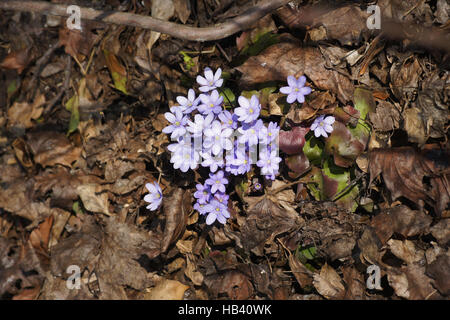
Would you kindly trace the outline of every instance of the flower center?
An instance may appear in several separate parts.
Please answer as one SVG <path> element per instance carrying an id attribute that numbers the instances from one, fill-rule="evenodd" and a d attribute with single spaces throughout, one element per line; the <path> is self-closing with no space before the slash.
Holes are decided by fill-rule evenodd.
<path id="1" fill-rule="evenodd" d="M 295 88 L 294 91 L 297 92 L 299 91 L 299 88 Z"/>
<path id="2" fill-rule="evenodd" d="M 213 108 L 214 106 L 213 102 L 212 104 L 211 102 L 210 107 Z"/>
<path id="3" fill-rule="evenodd" d="M 229 120 L 228 123 L 230 125 L 232 125 L 233 121 L 231 120 Z"/>
<path id="4" fill-rule="evenodd" d="M 217 134 L 215 138 L 216 141 L 220 139 L 220 138 Z"/>
<path id="5" fill-rule="evenodd" d="M 216 180 L 216 184 L 220 184 L 220 180 Z"/>
<path id="6" fill-rule="evenodd" d="M 203 192 L 204 195 L 208 195 L 208 192 L 206 191 Z"/>
<path id="7" fill-rule="evenodd" d="M 177 120 L 175 123 L 176 126 L 179 126 L 180 124 L 179 120 L 178 122 Z"/>
<path id="8" fill-rule="evenodd" d="M 218 208 L 214 209 L 218 212 L 220 211 L 220 208 Z"/>
<path id="9" fill-rule="evenodd" d="M 322 120 L 319 125 L 323 127 L 324 126 L 324 122 Z"/>
<path id="10" fill-rule="evenodd" d="M 270 132 L 269 131 L 268 136 L 272 136 L 272 133 Z"/>
<path id="11" fill-rule="evenodd" d="M 254 111 L 251 107 L 249 110 L 250 115 L 251 113 L 252 115 Z"/>
<path id="12" fill-rule="evenodd" d="M 253 129 L 251 129 L 251 133 L 254 134 L 255 132 L 255 130 Z"/>
<path id="13" fill-rule="evenodd" d="M 190 101 L 188 104 L 189 107 L 193 105 L 192 104 Z"/>

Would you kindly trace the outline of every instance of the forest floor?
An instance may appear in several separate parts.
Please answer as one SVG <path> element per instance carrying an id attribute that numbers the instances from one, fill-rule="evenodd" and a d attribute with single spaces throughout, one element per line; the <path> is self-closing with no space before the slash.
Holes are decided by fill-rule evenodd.
<path id="1" fill-rule="evenodd" d="M 333 299 L 448 299 L 450 294 L 450 209 L 449 163 L 450 41 L 449 6 L 446 0 L 307 1 L 281 6 L 238 33 L 213 41 L 192 41 L 135 27 L 82 20 L 82 31 L 67 28 L 66 18 L 34 13 L 0 9 L 0 247 L 0 299 L 250 299 L 310 300 Z M 204 216 L 194 209 L 196 185 L 204 183 L 209 173 L 203 166 L 185 172 L 172 168 L 169 135 L 161 131 L 169 124 L 165 115 L 191 87 L 199 94 L 196 78 L 207 68 L 222 69 L 224 108 L 232 112 L 238 105 L 238 96 L 257 96 L 261 104 L 260 118 L 266 126 L 271 121 L 280 126 L 280 165 L 274 181 L 265 179 L 257 165 L 245 174 L 230 177 L 227 187 L 229 220 L 208 225 Z M 48 2 L 132 13 L 196 27 L 210 26 L 244 14 L 257 1 L 169 0 L 120 1 L 116 0 L 57 0 Z M 286 86 L 287 76 L 306 76 L 306 85 L 313 90 L 302 103 L 288 103 L 279 88 Z M 156 211 L 147 209 L 145 184 L 156 181 L 162 188 L 162 204 Z M 333 132 L 327 137 L 316 137 L 310 127 L 320 115 L 334 116 Z M 379 16 L 366 10 L 369 5 L 377 5 Z"/>

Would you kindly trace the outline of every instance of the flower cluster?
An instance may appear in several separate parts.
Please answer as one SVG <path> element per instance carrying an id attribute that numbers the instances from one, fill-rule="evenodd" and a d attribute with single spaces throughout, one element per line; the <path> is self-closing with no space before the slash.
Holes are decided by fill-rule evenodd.
<path id="1" fill-rule="evenodd" d="M 287 95 L 287 103 L 293 103 L 297 101 L 302 104 L 305 100 L 305 96 L 311 93 L 311 88 L 306 86 L 306 76 L 301 76 L 297 79 L 293 76 L 288 76 L 287 79 L 288 86 L 280 88 L 280 92 Z M 333 130 L 332 124 L 335 122 L 335 118 L 332 116 L 327 116 L 321 115 L 315 119 L 313 123 L 310 128 L 314 133 L 316 137 L 322 136 L 326 138 Z"/>
<path id="2" fill-rule="evenodd" d="M 209 169 L 209 178 L 202 184 L 197 184 L 194 196 L 196 200 L 194 207 L 201 215 L 206 215 L 206 224 L 212 224 L 217 220 L 223 225 L 230 216 L 228 209 L 228 197 L 226 190 L 230 175 L 239 175 L 249 172 L 252 164 L 256 164 L 266 179 L 274 180 L 278 172 L 281 159 L 278 155 L 278 136 L 280 128 L 276 123 L 272 122 L 266 127 L 259 118 L 261 107 L 258 97 L 254 95 L 249 99 L 241 95 L 238 99 L 238 107 L 232 112 L 223 109 L 224 97 L 218 93 L 219 88 L 223 85 L 222 72 L 220 68 L 213 72 L 210 68 L 206 68 L 203 76 L 197 76 L 197 82 L 202 93 L 197 97 L 193 89 L 189 89 L 187 97 L 180 96 L 176 98 L 178 105 L 172 106 L 165 116 L 170 124 L 162 130 L 175 142 L 167 146 L 172 155 L 170 161 L 175 169 L 179 169 L 183 172 L 196 169 L 200 165 Z"/>

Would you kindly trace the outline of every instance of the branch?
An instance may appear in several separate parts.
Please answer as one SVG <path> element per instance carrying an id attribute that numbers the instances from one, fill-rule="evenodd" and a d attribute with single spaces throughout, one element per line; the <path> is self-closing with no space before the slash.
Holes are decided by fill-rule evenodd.
<path id="1" fill-rule="evenodd" d="M 85 20 L 99 21 L 105 23 L 123 25 L 148 29 L 158 32 L 170 35 L 177 38 L 194 41 L 209 41 L 222 39 L 250 27 L 255 22 L 266 15 L 291 1 L 292 0 L 262 0 L 253 7 L 247 10 L 242 14 L 226 22 L 209 27 L 198 28 L 165 21 L 146 16 L 131 13 L 99 10 L 81 7 L 81 18 Z M 43 14 L 61 16 L 65 17 L 71 15 L 66 12 L 68 5 L 57 4 L 40 1 L 4 0 L 0 2 L 0 9 L 22 11 L 28 11 Z"/>

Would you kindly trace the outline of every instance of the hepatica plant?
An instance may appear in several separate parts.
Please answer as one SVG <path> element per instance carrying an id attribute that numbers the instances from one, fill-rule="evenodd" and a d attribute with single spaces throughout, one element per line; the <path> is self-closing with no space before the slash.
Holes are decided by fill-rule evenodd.
<path id="1" fill-rule="evenodd" d="M 185 172 L 196 169 L 201 166 L 209 170 L 208 176 L 204 177 L 204 183 L 196 185 L 194 208 L 202 215 L 206 216 L 206 222 L 209 226 L 216 221 L 225 224 L 229 216 L 227 188 L 231 176 L 243 175 L 251 170 L 252 164 L 260 168 L 260 173 L 267 179 L 274 180 L 278 172 L 281 159 L 278 155 L 278 138 L 279 128 L 276 123 L 270 122 L 267 128 L 260 118 L 261 104 L 256 94 L 249 99 L 243 96 L 238 97 L 238 106 L 232 111 L 224 110 L 224 97 L 218 92 L 223 85 L 222 72 L 220 68 L 214 72 L 210 68 L 206 68 L 203 75 L 196 76 L 200 94 L 196 96 L 194 89 L 189 89 L 187 97 L 180 96 L 176 99 L 179 105 L 174 106 L 164 115 L 170 124 L 162 130 L 169 135 L 173 143 L 168 146 L 171 156 L 170 161 L 175 169 Z"/>
<path id="2" fill-rule="evenodd" d="M 178 105 L 172 106 L 164 116 L 170 124 L 162 130 L 170 136 L 172 143 L 167 147 L 171 154 L 170 161 L 175 169 L 185 172 L 203 167 L 207 169 L 203 182 L 196 185 L 194 209 L 201 215 L 206 217 L 206 223 L 210 225 L 217 221 L 223 225 L 230 218 L 228 189 L 233 176 L 247 175 L 254 166 L 262 177 L 268 181 L 274 180 L 279 173 L 280 162 L 279 149 L 285 153 L 287 166 L 299 176 L 311 169 L 314 179 L 320 176 L 321 180 L 315 181 L 316 188 L 309 188 L 314 197 L 319 200 L 323 200 L 338 192 L 344 180 L 332 181 L 332 192 L 323 187 L 334 178 L 335 170 L 327 161 L 332 154 L 337 165 L 348 165 L 348 156 L 355 157 L 350 151 L 356 147 L 363 151 L 356 143 L 365 137 L 358 128 L 347 128 L 346 124 L 351 122 L 347 116 L 345 123 L 340 115 L 339 121 L 335 120 L 339 110 L 332 115 L 318 114 L 287 131 L 281 130 L 276 122 L 264 123 L 260 117 L 262 109 L 258 94 L 246 97 L 242 95 L 237 98 L 238 105 L 230 110 L 225 110 L 222 71 L 219 67 L 215 72 L 207 67 L 202 75 L 196 77 L 200 92 L 198 97 L 193 88 L 189 89 L 186 97 L 179 95 L 176 99 Z M 280 88 L 280 92 L 286 95 L 287 104 L 303 103 L 312 90 L 306 84 L 306 78 L 290 76 L 286 79 L 288 86 Z M 162 195 L 158 185 L 147 185 L 150 194 L 143 198 L 150 203 L 149 209 L 154 210 L 159 206 Z M 347 108 L 344 113 L 360 117 L 359 110 Z M 258 192 L 263 188 L 261 182 L 255 182 L 251 190 Z M 318 167 L 312 168 L 311 163 Z"/>

